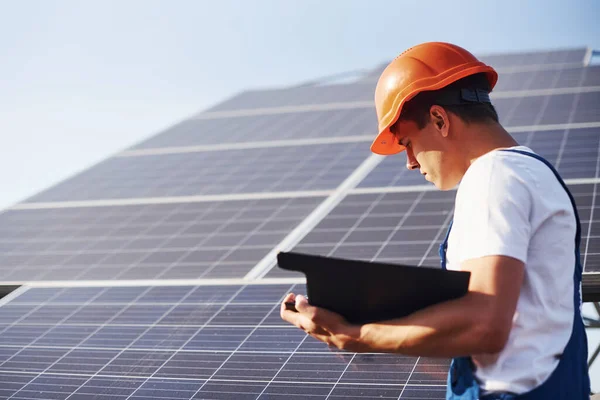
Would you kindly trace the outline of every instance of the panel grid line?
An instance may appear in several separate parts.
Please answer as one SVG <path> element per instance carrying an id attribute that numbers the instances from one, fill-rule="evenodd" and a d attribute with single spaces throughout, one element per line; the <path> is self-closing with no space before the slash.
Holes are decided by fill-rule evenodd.
<path id="1" fill-rule="evenodd" d="M 355 358 L 357 354 L 358 353 L 354 353 L 351 358 L 346 365 L 344 369 L 336 381 L 327 395 L 325 399 L 326 400 L 328 400 L 342 379 L 344 375 Z"/>
<path id="2" fill-rule="evenodd" d="M 559 152 L 555 164 L 555 168 L 558 169 L 561 163 L 563 154 L 570 131 L 570 129 L 565 129 L 561 143 L 559 148 Z M 573 99 L 567 123 L 571 123 L 574 117 L 575 111 L 580 100 L 580 95 L 576 94 Z M 582 74 L 580 78 L 579 83 L 581 85 L 586 75 L 585 70 Z"/>
<path id="3" fill-rule="evenodd" d="M 42 335 L 28 345 L 24 346 L 16 353 L 0 364 L 0 368 L 8 362 L 13 359 L 27 349 L 34 343 L 41 339 L 50 332 L 56 327 L 60 325 L 60 323 L 65 321 L 74 315 L 81 310 L 86 306 L 92 304 L 93 300 L 99 297 L 103 294 L 109 289 L 105 288 L 104 290 L 99 291 L 96 295 L 92 297 L 86 302 L 79 307 L 78 307 L 54 325 Z M 66 355 L 70 354 L 75 348 L 70 348 L 69 350 L 43 371 L 38 373 L 35 377 L 22 388 L 17 391 L 11 395 L 8 399 L 12 398 L 28 385 L 58 362 L 63 359 Z M 61 291 L 64 292 L 65 290 Z"/>
<path id="4" fill-rule="evenodd" d="M 596 204 L 597 190 L 598 184 L 594 183 L 593 187 L 591 205 L 590 213 L 587 236 L 585 246 L 583 265 L 582 267 L 584 271 L 587 264 L 587 258 L 589 253 L 589 249 L 590 239 L 592 236 L 592 229 L 594 218 L 594 212 Z M 596 165 L 595 176 L 598 178 L 600 175 L 600 156 L 596 161 Z M 598 151 L 600 151 L 600 145 L 599 143 Z"/>
<path id="5" fill-rule="evenodd" d="M 362 382 L 358 383 L 354 382 L 340 382 L 339 386 L 378 386 L 399 387 L 403 386 L 422 387 L 445 387 L 445 385 L 437 384 L 411 384 L 379 383 L 381 382 L 374 383 Z M 256 383 L 265 384 L 269 382 L 266 380 L 250 380 L 214 378 L 212 382 L 237 383 Z M 118 375 L 106 374 L 104 375 L 99 375 L 96 377 L 106 378 L 129 379 L 133 380 L 138 379 L 145 379 L 145 376 L 131 375 Z M 182 377 L 181 378 L 165 377 L 160 377 L 158 378 L 153 378 L 150 380 L 195 381 L 204 381 L 203 379 Z M 45 375 L 62 376 L 70 376 L 89 377 L 91 374 L 71 373 L 58 373 L 50 372 Z M 4 373 L 14 375 L 30 375 L 35 373 L 18 371 L 0 371 L 0 374 Z M 331 385 L 331 382 L 313 381 L 302 381 L 303 384 L 312 385 Z M 287 381 L 283 380 L 276 382 L 280 384 L 297 384 L 297 381 Z"/>
<path id="6" fill-rule="evenodd" d="M 97 371 L 93 374 L 84 382 L 80 385 L 78 389 L 74 390 L 65 400 L 69 399 L 73 395 L 82 388 L 90 381 L 95 377 L 105 368 L 127 350 L 130 348 L 128 346 L 121 350 L 108 361 Z M 107 322 L 103 324 L 96 330 L 79 343 L 83 343 L 89 339 L 95 334 L 100 331 L 101 328 L 107 326 L 109 322 L 113 320 L 119 316 L 130 307 L 125 307 L 118 313 L 113 316 Z M 177 306 L 173 304 L 173 306 L 163 313 L 155 322 L 159 321 L 163 318 Z M 149 288 L 141 292 L 136 298 L 137 299 L 141 298 L 149 292 L 153 288 L 149 287 Z M 153 327 L 157 324 L 152 324 L 143 332 L 138 336 L 141 337 L 146 333 Z M 181 299 L 183 300 L 191 295 L 194 291 L 194 289 L 190 289 L 186 295 Z M 52 365 L 46 369 L 46 371 L 56 364 L 60 359 Z M 77 345 L 72 348 L 77 349 Z M 129 344 L 131 345 L 134 341 Z"/>
<path id="7" fill-rule="evenodd" d="M 280 368 L 278 370 L 264 387 L 260 393 L 258 395 L 256 399 L 258 400 L 265 392 L 268 388 L 275 380 L 277 377 L 285 367 L 295 354 L 297 354 L 298 349 L 305 343 L 307 336 L 308 338 L 308 333 L 306 336 L 304 336 L 296 347 L 296 348 L 292 350 L 287 358 L 282 364 Z M 294 328 L 296 328 L 295 325 Z"/>
<path id="8" fill-rule="evenodd" d="M 285 297 L 285 295 L 280 298 L 280 299 L 271 309 L 261 320 L 252 330 L 241 342 L 229 355 L 202 385 L 190 398 L 190 400 L 194 398 L 205 386 L 208 382 L 212 380 L 215 376 L 223 367 L 233 356 L 246 342 L 249 338 L 268 317 L 271 313 L 278 308 Z M 292 284 L 287 291 L 292 290 L 293 286 Z"/>
<path id="9" fill-rule="evenodd" d="M 241 293 L 245 286 L 241 286 L 230 298 L 229 301 L 224 304 L 207 320 L 205 324 L 198 329 L 176 350 L 158 367 L 156 369 L 145 381 L 141 383 L 139 387 L 128 396 L 125 400 L 130 399 L 149 379 L 153 378 L 155 374 L 177 355 L 193 338 L 198 334 L 221 312 L 226 308 L 235 297 Z"/>

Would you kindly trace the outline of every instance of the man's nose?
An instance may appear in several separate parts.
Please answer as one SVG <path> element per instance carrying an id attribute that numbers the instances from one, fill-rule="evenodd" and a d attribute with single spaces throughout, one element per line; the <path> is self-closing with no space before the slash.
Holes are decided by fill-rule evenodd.
<path id="1" fill-rule="evenodd" d="M 406 165 L 408 170 L 414 170 L 420 168 L 420 166 L 416 159 L 409 148 L 408 147 L 406 151 L 407 159 L 407 163 Z"/>

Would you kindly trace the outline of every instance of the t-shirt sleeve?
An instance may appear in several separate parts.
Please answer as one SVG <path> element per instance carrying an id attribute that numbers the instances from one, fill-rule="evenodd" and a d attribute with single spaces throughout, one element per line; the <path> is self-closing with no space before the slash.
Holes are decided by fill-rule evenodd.
<path id="1" fill-rule="evenodd" d="M 469 171 L 461 183 L 457 197 L 454 224 L 460 226 L 456 244 L 458 248 L 459 262 L 487 256 L 500 255 L 512 257 L 526 263 L 531 230 L 530 218 L 532 206 L 532 199 L 530 189 L 534 183 L 526 167 L 520 169 L 518 163 L 511 163 L 516 158 L 512 156 L 509 162 L 506 157 L 496 155 L 479 160 L 473 171 Z"/>

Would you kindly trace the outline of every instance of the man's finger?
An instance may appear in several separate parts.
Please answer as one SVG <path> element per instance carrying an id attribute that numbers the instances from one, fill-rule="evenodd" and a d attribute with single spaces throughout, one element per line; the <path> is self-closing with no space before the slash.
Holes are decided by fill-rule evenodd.
<path id="1" fill-rule="evenodd" d="M 295 297 L 294 293 L 289 293 L 284 299 L 281 304 L 280 309 L 280 314 L 281 318 L 285 319 L 284 316 L 284 312 L 287 310 L 286 303 L 291 303 L 295 302 Z"/>
<path id="2" fill-rule="evenodd" d="M 305 296 L 299 295 L 295 297 L 295 301 L 296 309 L 300 312 L 306 312 L 312 308 L 308 302 L 307 298 Z"/>
<path id="3" fill-rule="evenodd" d="M 281 318 L 286 321 L 300 328 L 301 328 L 300 319 L 301 315 L 297 312 L 292 311 L 285 308 L 285 304 L 282 304 L 282 307 L 280 313 Z"/>
<path id="4" fill-rule="evenodd" d="M 289 293 L 284 299 L 283 303 L 288 302 L 294 302 L 296 297 L 294 293 Z"/>

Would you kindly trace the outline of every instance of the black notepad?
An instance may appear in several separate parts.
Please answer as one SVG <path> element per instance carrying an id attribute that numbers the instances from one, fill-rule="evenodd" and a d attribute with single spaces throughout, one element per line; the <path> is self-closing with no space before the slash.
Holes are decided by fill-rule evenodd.
<path id="1" fill-rule="evenodd" d="M 287 270 L 303 272 L 306 276 L 307 286 L 307 294 L 310 304 L 339 313 L 352 323 L 364 323 L 402 317 L 434 304 L 461 297 L 467 293 L 470 276 L 470 272 L 442 270 L 438 268 L 420 267 L 374 262 L 369 262 L 311 255 L 291 252 L 280 252 L 277 256 L 279 267 Z"/>

